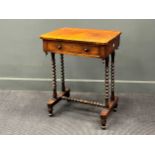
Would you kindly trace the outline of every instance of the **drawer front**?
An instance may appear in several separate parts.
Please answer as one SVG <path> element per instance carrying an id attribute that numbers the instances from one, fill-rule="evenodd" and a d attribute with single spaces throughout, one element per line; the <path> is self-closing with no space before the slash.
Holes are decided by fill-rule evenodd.
<path id="1" fill-rule="evenodd" d="M 81 56 L 92 57 L 96 57 L 96 58 L 100 57 L 100 51 L 98 46 L 95 46 L 87 44 L 73 43 L 67 42 L 63 42 L 49 41 L 45 41 L 43 42 L 44 46 L 43 44 L 44 51 L 48 52 L 50 51 L 54 53 L 65 54 L 76 55 Z"/>

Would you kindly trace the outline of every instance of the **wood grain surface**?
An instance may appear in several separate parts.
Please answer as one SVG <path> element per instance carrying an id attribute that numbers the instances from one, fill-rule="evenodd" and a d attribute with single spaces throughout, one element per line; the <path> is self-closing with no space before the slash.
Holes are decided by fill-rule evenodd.
<path id="1" fill-rule="evenodd" d="M 63 28 L 41 35 L 40 38 L 44 40 L 57 40 L 62 41 L 60 40 L 67 41 L 71 41 L 84 42 L 104 45 L 108 43 L 112 40 L 118 37 L 121 33 L 120 31 L 106 30 L 87 29 L 74 28 Z"/>

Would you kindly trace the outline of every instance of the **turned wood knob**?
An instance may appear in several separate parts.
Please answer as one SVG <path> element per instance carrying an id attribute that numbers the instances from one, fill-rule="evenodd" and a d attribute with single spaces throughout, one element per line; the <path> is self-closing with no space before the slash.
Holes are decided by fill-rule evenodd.
<path id="1" fill-rule="evenodd" d="M 84 48 L 85 53 L 86 52 L 89 52 L 91 50 L 88 48 Z"/>
<path id="2" fill-rule="evenodd" d="M 57 47 L 58 49 L 62 49 L 62 45 L 60 44 L 58 44 Z"/>

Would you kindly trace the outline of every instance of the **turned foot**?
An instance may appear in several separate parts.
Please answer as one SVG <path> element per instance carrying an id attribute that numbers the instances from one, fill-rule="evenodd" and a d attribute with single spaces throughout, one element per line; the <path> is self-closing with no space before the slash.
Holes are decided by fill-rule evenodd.
<path id="1" fill-rule="evenodd" d="M 47 106 L 48 110 L 48 114 L 50 118 L 51 117 L 53 116 L 53 107 L 56 100 L 54 99 L 49 99 L 48 102 Z"/>
<path id="2" fill-rule="evenodd" d="M 106 128 L 106 119 L 105 118 L 101 118 L 101 127 L 104 131 Z"/>
<path id="3" fill-rule="evenodd" d="M 53 106 L 52 108 L 49 104 L 48 106 L 48 116 L 51 117 L 54 115 L 53 112 Z"/>
<path id="4" fill-rule="evenodd" d="M 113 108 L 113 111 L 116 112 L 117 112 L 117 110 L 118 104 L 116 103 Z"/>
<path id="5" fill-rule="evenodd" d="M 65 94 L 64 96 L 66 97 L 70 97 L 70 89 L 68 89 Z M 65 100 L 69 103 L 71 103 L 71 101 L 69 100 Z"/>
<path id="6" fill-rule="evenodd" d="M 69 97 L 70 97 L 70 89 L 69 89 L 67 90 L 66 91 L 66 92 L 64 96 Z"/>
<path id="7" fill-rule="evenodd" d="M 50 117 L 51 117 L 55 114 L 53 114 L 53 110 L 48 111 L 50 110 L 47 111 L 49 112 L 48 115 Z"/>
<path id="8" fill-rule="evenodd" d="M 55 114 L 52 113 L 49 113 L 48 116 L 51 117 Z"/>
<path id="9" fill-rule="evenodd" d="M 113 112 L 117 112 L 117 108 L 116 110 L 114 107 Z"/>

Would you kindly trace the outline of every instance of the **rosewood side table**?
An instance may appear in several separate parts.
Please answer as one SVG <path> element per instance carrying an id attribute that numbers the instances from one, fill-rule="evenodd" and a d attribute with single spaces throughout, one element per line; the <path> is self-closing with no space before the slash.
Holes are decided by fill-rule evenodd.
<path id="1" fill-rule="evenodd" d="M 53 115 L 53 106 L 57 104 L 60 100 L 64 100 L 82 103 L 97 106 L 102 108 L 100 115 L 101 121 L 101 125 L 102 129 L 106 129 L 106 122 L 107 118 L 111 112 L 116 110 L 118 103 L 118 97 L 115 96 L 115 91 L 114 89 L 115 85 L 114 72 L 115 54 L 115 50 L 119 48 L 119 44 L 121 32 L 117 31 L 103 30 L 88 29 L 70 28 L 63 28 L 41 35 L 40 37 L 43 41 L 43 49 L 46 54 L 51 53 L 52 73 L 52 86 L 53 92 L 52 97 L 53 98 L 49 99 L 47 106 L 48 106 L 49 117 Z M 100 103 L 96 101 L 91 101 L 80 99 L 70 97 L 70 89 L 67 89 L 65 85 L 64 64 L 64 54 L 68 54 L 76 56 L 81 56 L 85 57 L 98 58 L 105 62 L 105 103 Z M 60 54 L 61 70 L 61 93 L 57 94 L 56 68 L 55 54 Z M 109 61 L 111 67 L 109 70 Z M 111 72 L 111 77 L 109 73 L 109 72 Z"/>

